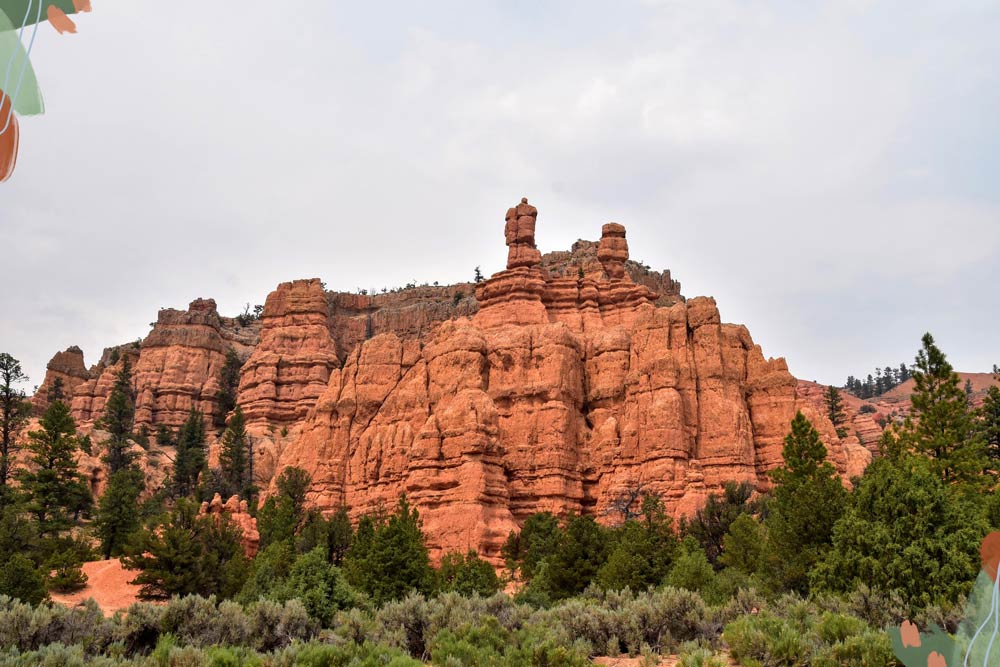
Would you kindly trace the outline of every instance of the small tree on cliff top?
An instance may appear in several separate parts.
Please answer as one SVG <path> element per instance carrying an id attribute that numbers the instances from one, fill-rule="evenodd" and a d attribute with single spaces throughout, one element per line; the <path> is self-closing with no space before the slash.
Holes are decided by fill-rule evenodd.
<path id="1" fill-rule="evenodd" d="M 847 434 L 847 429 L 842 426 L 846 420 L 846 415 L 843 406 L 843 400 L 837 388 L 831 385 L 827 387 L 824 396 L 828 417 L 835 427 L 839 438 L 844 438 Z"/>

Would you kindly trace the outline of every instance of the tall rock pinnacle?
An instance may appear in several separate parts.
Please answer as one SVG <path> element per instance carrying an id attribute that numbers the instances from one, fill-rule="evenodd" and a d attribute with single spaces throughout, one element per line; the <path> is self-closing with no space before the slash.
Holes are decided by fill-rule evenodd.
<path id="1" fill-rule="evenodd" d="M 541 265 L 541 254 L 535 244 L 535 227 L 537 215 L 537 209 L 529 204 L 526 198 L 522 198 L 519 204 L 509 209 L 506 215 L 506 223 L 505 230 L 506 244 L 509 248 L 507 266 L 508 270 L 519 267 L 535 267 Z"/>

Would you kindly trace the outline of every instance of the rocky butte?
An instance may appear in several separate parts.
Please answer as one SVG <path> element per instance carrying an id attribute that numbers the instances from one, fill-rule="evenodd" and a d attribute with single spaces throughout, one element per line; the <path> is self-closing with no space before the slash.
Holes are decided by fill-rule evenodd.
<path id="1" fill-rule="evenodd" d="M 220 317 L 212 299 L 195 299 L 187 311 L 164 309 L 145 340 L 106 350 L 99 363 L 87 371 L 77 347 L 55 355 L 42 390 L 60 378 L 84 433 L 94 428 L 124 357 L 133 363 L 138 425 L 176 427 L 194 406 L 211 419 L 218 410 L 218 373 L 231 347 L 243 362 L 237 396 L 254 439 L 258 484 L 265 489 L 284 466 L 300 466 L 312 476 L 307 502 L 329 513 L 346 504 L 354 516 L 394 503 L 403 492 L 420 509 L 432 554 L 472 548 L 496 564 L 508 533 L 534 512 L 585 513 L 614 522 L 614 501 L 637 489 L 660 494 L 673 515 L 691 514 L 728 480 L 746 481 L 765 491 L 795 411 L 802 410 L 820 432 L 834 466 L 846 478 L 860 473 L 870 460 L 878 426 L 856 414 L 853 432 L 841 440 L 824 414 L 820 390 L 791 376 L 784 359 L 766 359 L 744 326 L 722 323 L 713 298 L 685 299 L 668 271 L 658 273 L 630 259 L 625 227 L 615 223 L 604 224 L 599 242 L 578 241 L 570 251 L 541 254 L 535 243 L 538 210 L 523 199 L 505 214 L 506 269 L 477 284 L 416 287 L 374 295 L 329 292 L 318 279 L 285 282 L 267 297 L 259 320 Z M 36 410 L 44 407 L 45 391 L 38 391 Z"/>
<path id="2" fill-rule="evenodd" d="M 678 292 L 662 295 L 631 277 L 625 228 L 615 223 L 605 224 L 595 253 L 574 259 L 574 252 L 545 261 L 535 245 L 537 209 L 524 199 L 506 214 L 507 268 L 476 286 L 477 313 L 447 320 L 422 339 L 390 332 L 372 336 L 353 349 L 305 419 L 299 435 L 281 451 L 277 466 L 300 466 L 313 476 L 309 502 L 327 512 L 345 503 L 356 515 L 391 503 L 403 492 L 420 508 L 431 547 L 436 551 L 473 549 L 497 563 L 505 536 L 533 512 L 586 513 L 608 518 L 613 500 L 639 486 L 662 496 L 673 515 L 691 513 L 727 480 L 748 481 L 761 490 L 768 486 L 767 472 L 780 463 L 783 440 L 795 411 L 802 410 L 820 430 L 832 461 L 844 477 L 860 473 L 872 455 L 852 436 L 842 441 L 815 403 L 797 393 L 797 383 L 783 359 L 766 359 L 744 326 L 722 323 L 713 298 L 682 299 Z M 672 291 L 679 287 L 667 276 L 649 282 Z"/>

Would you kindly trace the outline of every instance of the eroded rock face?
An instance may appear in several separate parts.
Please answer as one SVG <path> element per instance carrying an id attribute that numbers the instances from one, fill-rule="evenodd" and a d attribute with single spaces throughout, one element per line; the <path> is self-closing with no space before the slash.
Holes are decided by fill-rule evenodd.
<path id="1" fill-rule="evenodd" d="M 602 276 L 552 276 L 538 263 L 522 263 L 514 252 L 507 268 L 477 287 L 480 309 L 474 317 L 446 321 L 422 342 L 385 333 L 363 342 L 331 376 L 329 385 L 305 421 L 300 435 L 286 447 L 276 466 L 299 465 L 312 475 L 309 503 L 329 512 L 346 503 L 355 515 L 393 504 L 402 492 L 420 509 L 433 553 L 472 548 L 496 563 L 506 534 L 534 511 L 590 513 L 604 518 L 617 496 L 639 485 L 663 496 L 674 515 L 691 513 L 727 480 L 746 480 L 762 490 L 769 486 L 767 472 L 780 463 L 783 441 L 796 410 L 802 410 L 818 427 L 835 466 L 845 476 L 864 464 L 867 451 L 857 443 L 838 439 L 833 427 L 811 401 L 797 394 L 796 384 L 783 359 L 765 359 L 745 327 L 722 323 L 714 300 L 705 297 L 657 308 L 658 294 L 628 278 L 626 245 L 615 241 L 598 257 Z M 525 202 L 507 212 L 507 241 L 528 248 L 521 218 L 530 218 L 532 235 L 537 212 L 517 214 Z M 625 241 L 616 226 L 605 236 Z"/>
<path id="2" fill-rule="evenodd" d="M 82 350 L 76 346 L 72 346 L 64 351 L 56 353 L 47 365 L 45 377 L 32 399 L 33 408 L 36 415 L 41 415 L 48 407 L 50 403 L 49 397 L 57 383 L 61 382 L 64 399 L 68 404 L 79 386 L 90 379 L 90 375 L 84 363 L 84 356 Z"/>
<path id="3" fill-rule="evenodd" d="M 247 502 L 236 496 L 232 496 L 224 503 L 219 494 L 215 494 L 211 501 L 202 502 L 199 512 L 201 515 L 214 517 L 217 521 L 225 518 L 232 522 L 240 532 L 242 545 L 245 555 L 249 558 L 253 558 L 258 551 L 260 540 L 256 518 L 250 514 Z"/>
<path id="4" fill-rule="evenodd" d="M 136 388 L 136 425 L 177 427 L 184 423 L 192 408 L 200 411 L 208 418 L 214 416 L 218 409 L 217 393 L 220 388 L 217 379 L 224 364 L 229 343 L 222 336 L 222 321 L 217 311 L 216 302 L 211 299 L 195 299 L 186 311 L 167 309 L 160 310 L 154 328 L 141 344 L 139 357 L 133 368 L 133 381 Z"/>
<path id="5" fill-rule="evenodd" d="M 287 425 L 303 418 L 329 381 L 330 371 L 339 365 L 336 346 L 329 331 L 326 295 L 319 278 L 284 283 L 268 296 L 264 306 L 260 342 L 242 369 L 237 401 L 242 407 L 249 424 L 261 423 Z"/>

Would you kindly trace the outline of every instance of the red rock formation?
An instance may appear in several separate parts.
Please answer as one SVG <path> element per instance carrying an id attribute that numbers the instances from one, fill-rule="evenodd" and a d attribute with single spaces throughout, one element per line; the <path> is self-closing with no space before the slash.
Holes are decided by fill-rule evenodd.
<path id="1" fill-rule="evenodd" d="M 747 480 L 764 490 L 768 485 L 767 471 L 780 463 L 783 441 L 796 410 L 803 410 L 817 426 L 840 473 L 847 475 L 865 464 L 868 453 L 856 443 L 839 441 L 829 420 L 798 392 L 784 360 L 766 360 L 743 326 L 722 324 L 714 300 L 703 298 L 656 308 L 657 293 L 628 279 L 623 228 L 607 226 L 600 276 L 551 277 L 531 254 L 536 210 L 523 202 L 507 213 L 508 268 L 478 286 L 479 313 L 443 323 L 423 343 L 388 334 L 367 340 L 349 356 L 307 418 L 300 436 L 283 451 L 277 466 L 297 465 L 313 475 L 310 503 L 327 511 L 345 503 L 357 514 L 391 503 L 403 492 L 420 508 L 432 551 L 474 548 L 496 563 L 505 534 L 534 511 L 585 512 L 605 517 L 616 496 L 638 484 L 661 494 L 674 514 L 691 513 L 727 480 Z"/>
<path id="2" fill-rule="evenodd" d="M 219 494 L 215 494 L 211 502 L 202 502 L 199 513 L 204 516 L 225 517 L 235 525 L 241 531 L 243 551 L 248 558 L 253 558 L 258 551 L 260 539 L 256 519 L 249 513 L 247 501 L 241 499 L 237 496 L 231 496 L 224 504 Z"/>
<path id="3" fill-rule="evenodd" d="M 65 401 L 70 402 L 78 387 L 89 379 L 90 375 L 84 363 L 83 351 L 78 346 L 71 346 L 64 351 L 56 353 L 47 365 L 45 378 L 32 399 L 35 414 L 40 415 L 46 410 L 49 404 L 49 396 L 57 381 L 61 381 Z"/>
<path id="4" fill-rule="evenodd" d="M 260 342 L 242 369 L 237 402 L 241 405 L 249 423 L 290 424 L 303 418 L 328 383 L 330 371 L 339 365 L 336 347 L 329 330 L 326 296 L 319 278 L 284 283 L 268 296 L 263 310 Z"/>
<path id="5" fill-rule="evenodd" d="M 197 299 L 191 302 L 188 310 L 161 309 L 152 330 L 142 343 L 138 360 L 133 369 L 133 382 L 136 389 L 136 413 L 135 420 L 137 425 L 178 427 L 183 424 L 192 408 L 199 410 L 208 418 L 214 416 L 218 408 L 217 395 L 219 388 L 217 379 L 224 364 L 229 345 L 222 335 L 222 321 L 217 311 L 216 302 L 211 299 Z"/>

